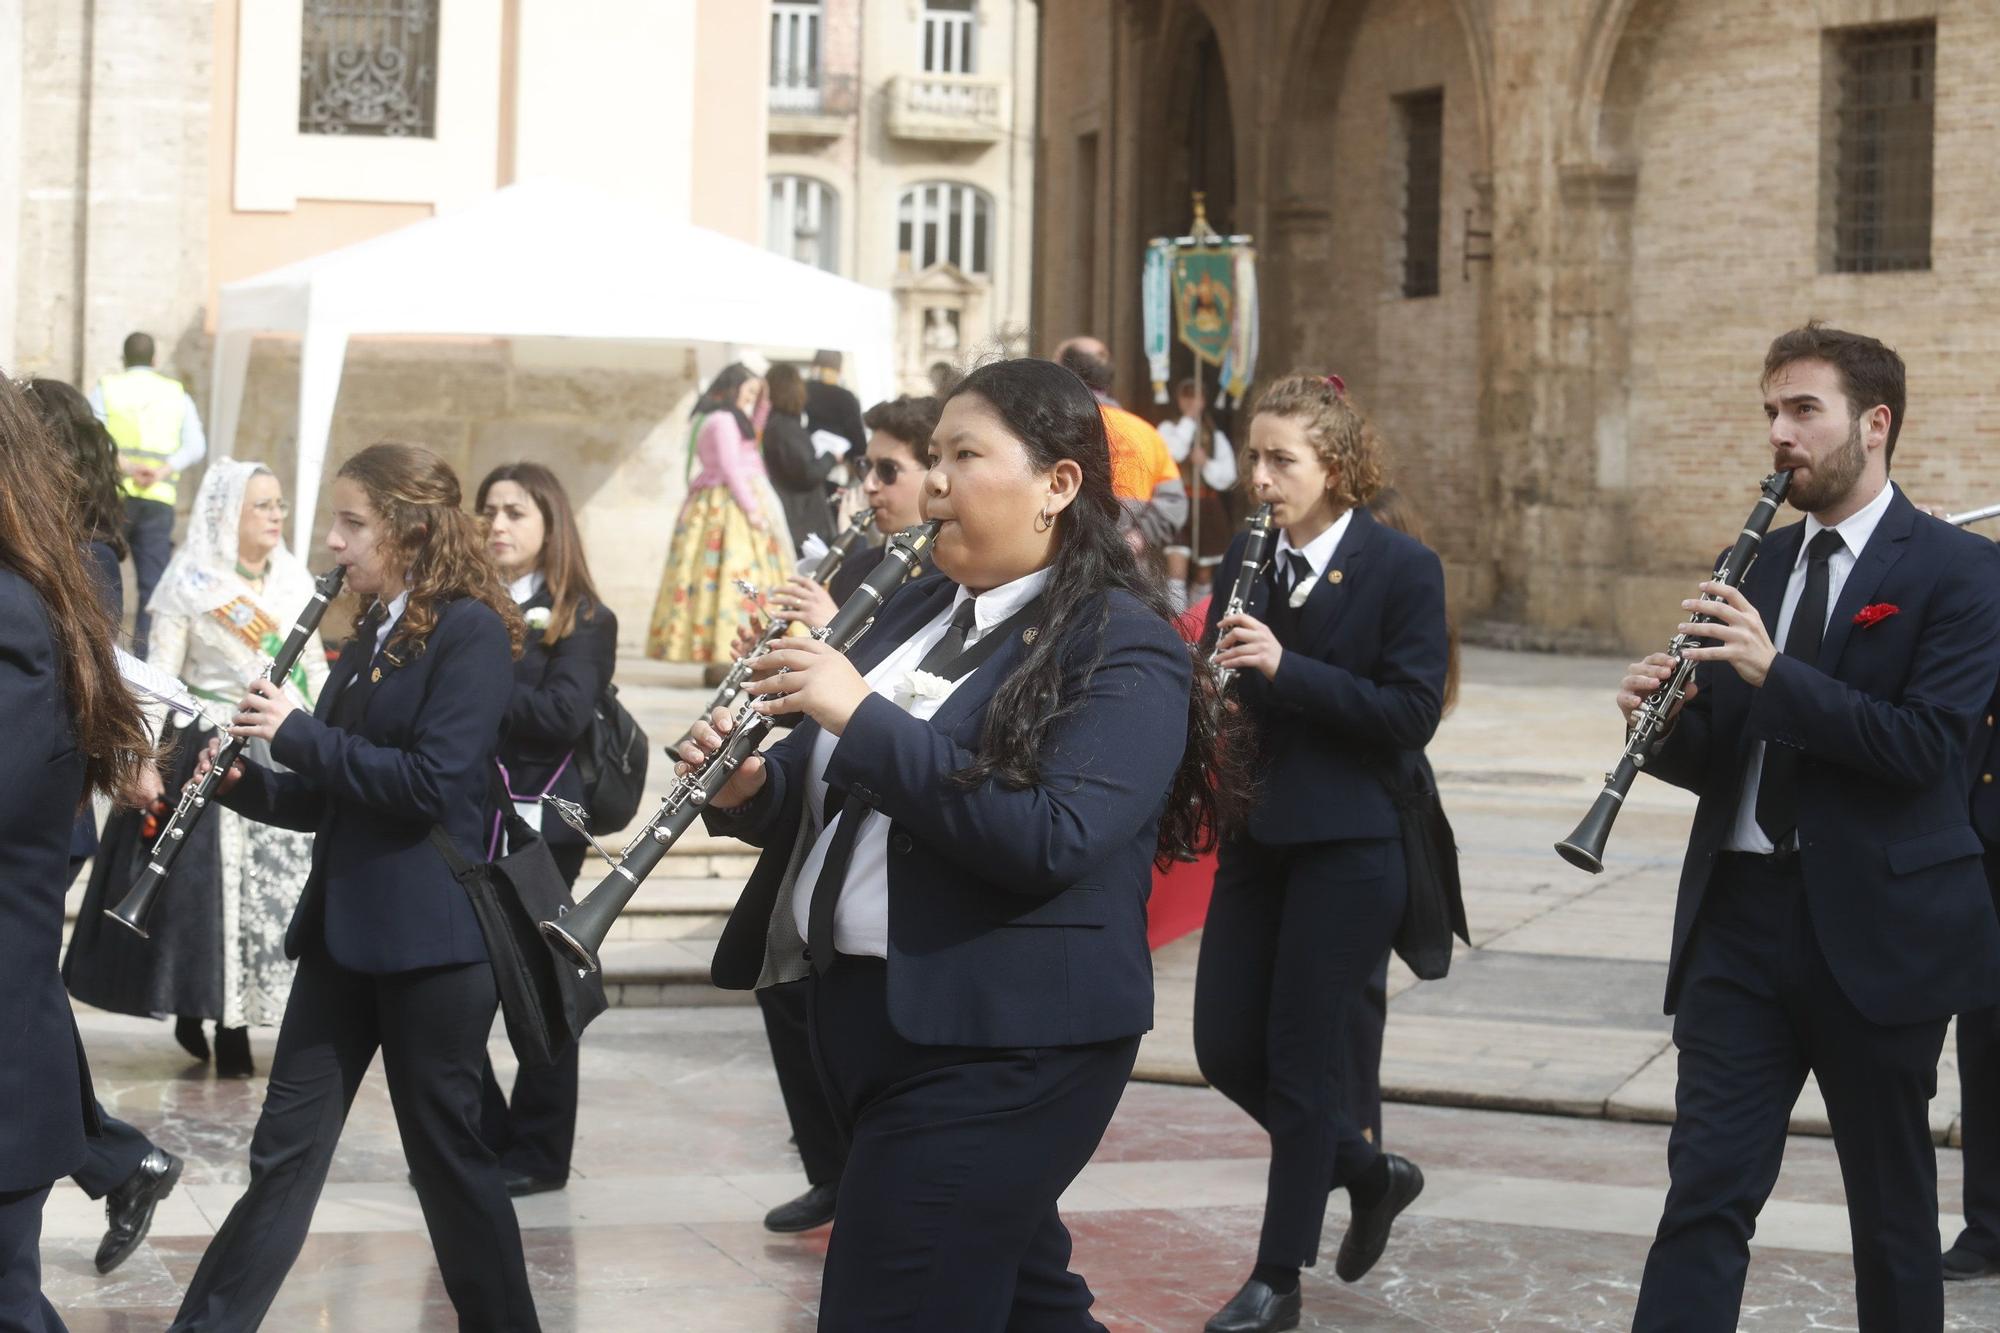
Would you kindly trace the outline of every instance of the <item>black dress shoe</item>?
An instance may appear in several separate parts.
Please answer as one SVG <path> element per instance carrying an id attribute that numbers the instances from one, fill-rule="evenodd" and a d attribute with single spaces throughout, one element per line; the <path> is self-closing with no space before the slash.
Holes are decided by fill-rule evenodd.
<path id="1" fill-rule="evenodd" d="M 1385 1251 L 1394 1218 L 1419 1196 L 1424 1186 L 1424 1177 L 1415 1164 L 1395 1154 L 1382 1154 L 1389 1175 L 1389 1186 L 1383 1197 L 1370 1207 L 1355 1206 L 1336 1259 L 1335 1272 L 1340 1279 L 1349 1283 L 1357 1281 L 1371 1269 Z"/>
<path id="2" fill-rule="evenodd" d="M 787 1234 L 807 1231 L 831 1222 L 835 1215 L 837 1196 L 837 1185 L 815 1185 L 796 1198 L 772 1209 L 764 1218 L 764 1225 L 768 1231 Z"/>
<path id="3" fill-rule="evenodd" d="M 203 1029 L 203 1020 L 197 1017 L 181 1016 L 176 1020 L 175 1033 L 176 1042 L 196 1060 L 205 1063 L 210 1059 L 210 1048 Z"/>
<path id="4" fill-rule="evenodd" d="M 156 1147 L 151 1149 L 130 1178 L 106 1196 L 107 1231 L 95 1255 L 95 1268 L 101 1274 L 109 1274 L 130 1256 L 147 1235 L 157 1204 L 171 1192 L 183 1170 L 184 1162 L 170 1153 Z"/>
<path id="5" fill-rule="evenodd" d="M 508 1172 L 505 1179 L 506 1190 L 510 1197 L 521 1197 L 559 1191 L 566 1187 L 566 1178 L 539 1177 L 523 1173 Z"/>
<path id="6" fill-rule="evenodd" d="M 255 1069 L 251 1054 L 247 1027 L 223 1028 L 218 1026 L 214 1048 L 216 1075 L 223 1078 L 248 1078 L 254 1076 Z"/>
<path id="7" fill-rule="evenodd" d="M 1296 1287 L 1288 1293 L 1278 1294 L 1267 1283 L 1253 1278 L 1245 1283 L 1236 1295 L 1204 1325 L 1204 1333 L 1272 1333 L 1298 1328 L 1301 1316 L 1301 1289 Z"/>
<path id="8" fill-rule="evenodd" d="M 1958 1281 L 1978 1279 L 2000 1274 L 2000 1261 L 1960 1245 L 1955 1245 L 1943 1253 L 1942 1260 L 1943 1275 L 1945 1279 Z"/>

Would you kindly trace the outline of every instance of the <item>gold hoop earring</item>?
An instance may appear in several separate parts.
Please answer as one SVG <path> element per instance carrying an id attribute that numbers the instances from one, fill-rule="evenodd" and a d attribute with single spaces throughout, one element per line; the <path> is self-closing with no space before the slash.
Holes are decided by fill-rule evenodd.
<path id="1" fill-rule="evenodd" d="M 1039 513 L 1035 522 L 1035 530 L 1038 534 L 1049 531 L 1053 527 L 1054 519 L 1045 509 Z"/>

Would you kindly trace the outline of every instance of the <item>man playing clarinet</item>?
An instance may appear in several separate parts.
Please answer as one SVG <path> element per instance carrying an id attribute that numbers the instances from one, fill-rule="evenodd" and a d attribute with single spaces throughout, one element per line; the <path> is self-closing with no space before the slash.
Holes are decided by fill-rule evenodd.
<path id="1" fill-rule="evenodd" d="M 1793 472 L 1788 500 L 1807 517 L 1770 535 L 1740 589 L 1709 582 L 1683 609 L 1709 611 L 1718 624 L 1679 626 L 1710 641 L 1686 654 L 1698 663 L 1695 687 L 1648 771 L 1700 795 L 1678 893 L 1666 1002 L 1680 1056 L 1667 1199 L 1643 1277 L 1636 1330 L 1734 1330 L 1753 1228 L 1779 1172 L 1790 1112 L 1810 1071 L 1824 1094 L 1848 1198 L 1861 1330 L 1940 1330 L 1943 1318 L 1935 1159 L 1927 1112 L 1949 1015 L 2000 999 L 2000 927 L 1980 863 L 1981 841 L 1968 821 L 1966 752 L 2000 670 L 2000 550 L 1917 510 L 1888 479 L 1905 405 L 1903 361 L 1877 339 L 1812 324 L 1775 339 L 1761 377 L 1775 467 Z M 1672 668 L 1664 653 L 1629 667 L 1617 700 L 1627 720 Z"/>

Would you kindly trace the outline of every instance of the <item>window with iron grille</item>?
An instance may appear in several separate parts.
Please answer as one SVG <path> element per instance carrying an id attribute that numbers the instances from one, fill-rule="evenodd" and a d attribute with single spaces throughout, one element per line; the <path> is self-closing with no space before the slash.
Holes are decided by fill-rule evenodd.
<path id="1" fill-rule="evenodd" d="M 946 182 L 930 182 L 911 187 L 901 195 L 898 208 L 898 252 L 910 254 L 912 268 L 920 271 L 940 262 L 949 262 L 968 274 L 988 274 L 992 201 L 988 194 L 971 185 Z"/>
<path id="2" fill-rule="evenodd" d="M 818 180 L 794 175 L 777 175 L 769 178 L 766 248 L 785 256 L 830 272 L 838 272 L 838 205 L 836 191 Z"/>
<path id="3" fill-rule="evenodd" d="M 302 134 L 435 138 L 439 0 L 303 0 L 299 129 Z"/>
<path id="4" fill-rule="evenodd" d="M 1936 42 L 1935 23 L 1911 24 L 1834 33 L 1832 69 L 1837 79 L 1833 116 L 1833 270 L 1854 273 L 1924 270 L 1931 268 L 1932 179 Z"/>
<path id="5" fill-rule="evenodd" d="M 1396 97 L 1404 143 L 1403 273 L 1402 290 L 1406 298 L 1434 296 L 1440 291 L 1440 239 L 1443 113 L 1443 90 L 1434 89 Z"/>
<path id="6" fill-rule="evenodd" d="M 771 106 L 781 110 L 813 110 L 819 107 L 821 79 L 821 6 L 818 0 L 774 0 L 771 10 L 770 74 Z"/>
<path id="7" fill-rule="evenodd" d="M 974 72 L 974 39 L 975 21 L 973 0 L 926 0 L 923 18 L 923 70 L 928 73 L 970 74 Z"/>

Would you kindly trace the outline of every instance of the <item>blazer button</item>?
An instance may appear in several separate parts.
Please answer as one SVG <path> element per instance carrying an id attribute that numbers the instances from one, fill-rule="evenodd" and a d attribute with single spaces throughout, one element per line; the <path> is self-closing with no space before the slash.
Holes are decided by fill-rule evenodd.
<path id="1" fill-rule="evenodd" d="M 1982 775 L 1981 780 L 1983 784 L 1993 784 L 1995 775 L 1989 772 Z"/>
<path id="2" fill-rule="evenodd" d="M 1990 728 L 1995 725 L 1995 716 L 1992 714 L 1988 714 L 1985 719 L 1985 724 Z"/>
<path id="3" fill-rule="evenodd" d="M 913 848 L 912 839 L 905 833 L 895 833 L 890 840 L 891 849 L 900 854 L 908 854 Z M 1991 780 L 1990 774 L 1986 780 Z"/>

